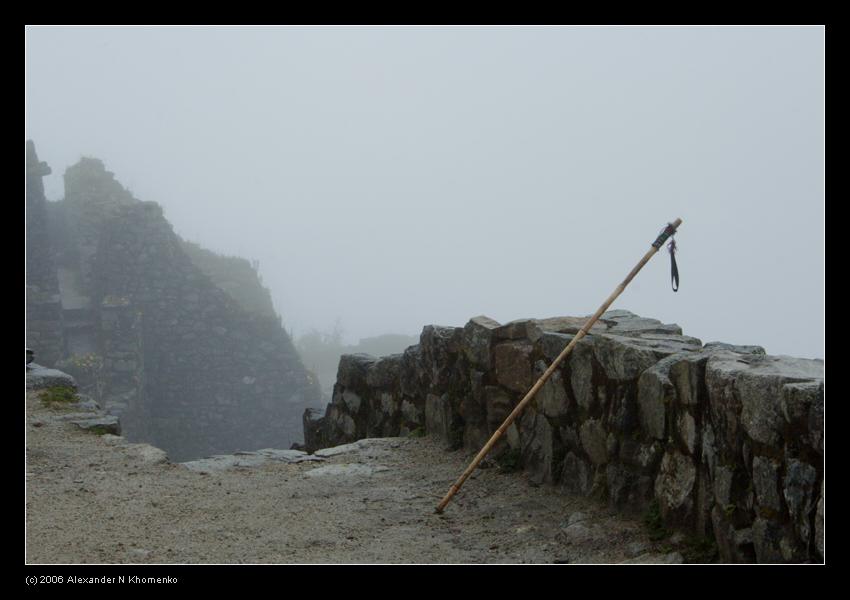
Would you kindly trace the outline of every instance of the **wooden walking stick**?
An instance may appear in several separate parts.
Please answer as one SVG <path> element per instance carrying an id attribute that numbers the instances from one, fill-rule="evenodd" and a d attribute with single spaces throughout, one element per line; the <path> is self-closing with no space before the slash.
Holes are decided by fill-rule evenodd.
<path id="1" fill-rule="evenodd" d="M 537 381 L 475 457 L 472 462 L 451 487 L 448 492 L 436 508 L 435 513 L 441 513 L 461 487 L 465 481 L 489 452 L 499 439 L 554 372 L 561 362 L 567 357 L 574 347 L 588 332 L 595 323 L 643 267 L 654 255 L 668 238 L 675 233 L 682 220 L 677 218 L 673 223 L 669 223 L 653 243 L 651 248 L 599 308 L 590 318 L 560 354 Z"/>

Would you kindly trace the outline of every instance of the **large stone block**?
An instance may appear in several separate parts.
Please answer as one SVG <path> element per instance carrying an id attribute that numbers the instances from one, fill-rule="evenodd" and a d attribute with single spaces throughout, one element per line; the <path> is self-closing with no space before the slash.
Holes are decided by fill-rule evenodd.
<path id="1" fill-rule="evenodd" d="M 560 370 L 555 370 L 551 376 L 537 393 L 536 400 L 537 405 L 541 413 L 548 417 L 555 419 L 563 418 L 567 416 L 569 408 L 569 399 L 565 388 L 565 384 Z M 545 372 L 545 365 L 542 361 L 538 361 L 535 366 L 535 379 Z"/>
<path id="2" fill-rule="evenodd" d="M 529 342 L 519 341 L 521 342 L 504 342 L 496 345 L 493 350 L 496 381 L 506 388 L 524 395 L 532 386 L 534 382 L 531 357 L 533 348 Z"/>
<path id="3" fill-rule="evenodd" d="M 348 388 L 363 388 L 368 385 L 367 378 L 369 371 L 378 359 L 370 355 L 364 354 L 347 354 L 340 357 L 337 374 L 337 383 L 342 386 Z"/>
<path id="4" fill-rule="evenodd" d="M 594 469 L 585 459 L 573 452 L 567 452 L 564 459 L 560 482 L 561 488 L 566 491 L 583 495 L 589 494 L 592 488 Z"/>
<path id="5" fill-rule="evenodd" d="M 660 505 L 662 516 L 666 522 L 673 524 L 688 524 L 693 515 L 694 503 L 693 495 L 697 472 L 695 464 L 691 458 L 674 450 L 668 450 L 661 462 L 659 473 L 655 481 L 654 491 Z"/>
<path id="6" fill-rule="evenodd" d="M 516 398 L 508 392 L 497 386 L 485 386 L 483 391 L 488 433 L 492 434 L 505 420 L 509 415 L 517 403 Z"/>
<path id="7" fill-rule="evenodd" d="M 534 319 L 522 319 L 520 320 L 512 321 L 504 325 L 497 328 L 493 331 L 494 340 L 498 341 L 505 340 L 526 340 L 534 343 L 542 336 L 543 332 Z"/>
<path id="8" fill-rule="evenodd" d="M 789 459 L 786 465 L 783 494 L 794 530 L 800 540 L 807 545 L 811 532 L 810 519 L 814 506 L 817 501 L 817 472 L 814 467 L 796 459 Z"/>
<path id="9" fill-rule="evenodd" d="M 522 457 L 531 481 L 538 484 L 545 482 L 553 483 L 559 474 L 557 470 L 560 465 L 563 450 L 558 442 L 556 434 L 545 416 L 530 407 L 521 417 L 519 428 Z"/>
<path id="10" fill-rule="evenodd" d="M 491 362 L 490 351 L 493 340 L 494 331 L 501 326 L 498 322 L 485 316 L 479 316 L 473 318 L 465 325 L 463 333 L 463 351 L 468 359 L 473 365 L 486 370 L 491 369 Z"/>
<path id="11" fill-rule="evenodd" d="M 607 432 L 601 422 L 595 419 L 589 419 L 581 425 L 579 434 L 580 436 L 582 447 L 593 464 L 598 466 L 608 462 L 607 439 Z"/>
<path id="12" fill-rule="evenodd" d="M 757 502 L 759 507 L 770 510 L 774 515 L 782 509 L 779 488 L 780 468 L 780 464 L 776 461 L 766 457 L 757 456 L 753 458 L 752 471 L 752 480 Z"/>
<path id="13" fill-rule="evenodd" d="M 762 444 L 775 445 L 780 441 L 783 428 L 782 403 L 782 389 L 785 384 L 808 380 L 819 381 L 823 379 L 823 362 L 782 356 L 767 356 L 720 351 L 712 355 L 706 366 L 706 378 L 712 407 L 726 426 L 727 434 L 732 435 L 736 428 L 733 422 L 738 422 L 751 439 Z"/>

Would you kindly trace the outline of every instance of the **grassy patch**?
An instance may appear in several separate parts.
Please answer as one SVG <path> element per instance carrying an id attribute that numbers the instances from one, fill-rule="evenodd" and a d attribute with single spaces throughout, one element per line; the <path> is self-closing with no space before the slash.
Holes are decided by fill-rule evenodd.
<path id="1" fill-rule="evenodd" d="M 408 437 L 420 438 L 425 436 L 426 434 L 424 427 L 421 427 L 421 426 L 416 428 L 408 433 Z"/>
<path id="2" fill-rule="evenodd" d="M 41 399 L 44 404 L 48 406 L 53 406 L 73 403 L 77 401 L 77 396 L 75 391 L 69 387 L 61 386 L 55 386 L 53 387 L 47 388 L 42 392 Z"/>
<path id="3" fill-rule="evenodd" d="M 98 436 L 103 435 L 110 433 L 109 429 L 107 427 L 100 425 L 94 426 L 86 429 L 88 432 Z"/>

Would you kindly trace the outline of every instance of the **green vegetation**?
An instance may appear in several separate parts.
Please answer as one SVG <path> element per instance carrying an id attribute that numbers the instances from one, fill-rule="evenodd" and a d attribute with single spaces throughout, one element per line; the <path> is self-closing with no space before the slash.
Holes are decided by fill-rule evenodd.
<path id="1" fill-rule="evenodd" d="M 413 430 L 409 432 L 408 437 L 412 437 L 417 438 L 424 437 L 426 434 L 425 428 L 420 426 Z"/>
<path id="2" fill-rule="evenodd" d="M 107 434 L 110 431 L 104 426 L 99 425 L 97 426 L 89 427 L 86 431 L 93 434 L 98 436 Z"/>
<path id="3" fill-rule="evenodd" d="M 41 399 L 44 404 L 51 407 L 53 406 L 77 402 L 77 397 L 76 392 L 71 388 L 63 386 L 53 386 L 42 391 Z"/>

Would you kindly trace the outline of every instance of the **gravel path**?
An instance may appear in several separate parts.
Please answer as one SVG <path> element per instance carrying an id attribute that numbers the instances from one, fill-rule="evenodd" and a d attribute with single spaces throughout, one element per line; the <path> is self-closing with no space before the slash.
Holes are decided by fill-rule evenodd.
<path id="1" fill-rule="evenodd" d="M 447 452 L 432 438 L 390 438 L 360 442 L 320 461 L 259 460 L 255 454 L 234 457 L 254 466 L 233 466 L 195 470 L 165 461 L 162 453 L 149 446 L 128 444 L 120 437 L 87 432 L 63 418 L 79 409 L 44 406 L 39 391 L 27 395 L 26 528 L 26 560 L 28 564 L 139 563 L 552 563 L 681 562 L 669 543 L 652 543 L 642 523 L 612 513 L 595 501 L 562 494 L 550 486 L 532 487 L 521 473 L 503 474 L 498 468 L 478 469 L 441 516 L 433 508 L 471 458 L 468 452 Z"/>

